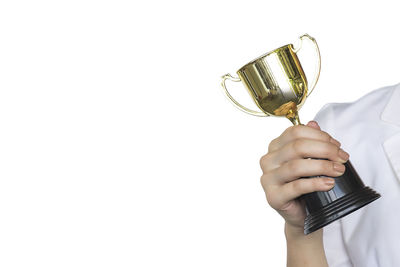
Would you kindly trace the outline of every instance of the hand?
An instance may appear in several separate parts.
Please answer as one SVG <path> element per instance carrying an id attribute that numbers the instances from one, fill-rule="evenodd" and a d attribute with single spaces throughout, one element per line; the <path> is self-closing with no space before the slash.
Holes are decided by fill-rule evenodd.
<path id="1" fill-rule="evenodd" d="M 345 170 L 344 164 L 348 159 L 350 155 L 340 148 L 340 143 L 325 132 L 320 130 L 320 128 L 316 122 L 312 121 L 305 125 L 298 125 L 287 128 L 281 135 L 270 143 L 268 149 L 268 153 L 261 158 L 260 163 L 263 173 L 261 179 L 261 183 L 265 191 L 268 203 L 285 219 L 287 226 L 296 231 L 303 232 L 305 215 L 306 216 L 304 204 L 296 198 L 304 194 L 316 191 L 328 191 L 334 187 L 334 179 L 328 177 L 336 177 L 342 175 Z M 322 176 L 311 178 L 300 178 L 309 176 Z"/>

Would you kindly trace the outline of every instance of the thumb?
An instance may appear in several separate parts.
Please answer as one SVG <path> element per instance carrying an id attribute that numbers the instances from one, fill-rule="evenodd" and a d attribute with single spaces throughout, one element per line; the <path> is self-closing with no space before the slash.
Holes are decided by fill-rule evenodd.
<path id="1" fill-rule="evenodd" d="M 311 121 L 307 123 L 307 126 L 320 130 L 320 128 L 317 122 L 315 121 Z"/>

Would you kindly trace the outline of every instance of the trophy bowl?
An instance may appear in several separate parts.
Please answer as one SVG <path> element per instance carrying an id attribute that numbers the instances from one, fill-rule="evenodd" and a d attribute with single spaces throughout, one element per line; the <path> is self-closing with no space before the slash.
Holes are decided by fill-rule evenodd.
<path id="1" fill-rule="evenodd" d="M 283 46 L 261 56 L 240 68 L 237 72 L 238 78 L 229 74 L 223 75 L 221 84 L 224 92 L 234 105 L 242 111 L 255 116 L 265 117 L 270 116 L 285 116 L 295 125 L 301 124 L 298 114 L 299 110 L 315 87 L 320 75 L 321 63 L 320 51 L 316 40 L 307 34 L 300 36 L 300 45 L 296 48 L 291 44 Z M 364 184 L 351 163 L 348 161 L 344 164 L 346 169 L 343 175 L 335 178 L 335 186 L 327 192 L 318 191 L 303 195 L 299 198 L 305 203 L 306 215 L 304 233 L 308 234 L 322 228 L 330 223 L 351 213 L 379 198 L 379 194 Z M 316 56 L 316 70 L 312 83 L 309 85 L 297 54 L 302 48 L 303 40 L 308 40 L 314 45 Z M 256 104 L 260 111 L 254 111 L 242 105 L 233 98 L 227 89 L 226 80 L 242 83 Z"/>

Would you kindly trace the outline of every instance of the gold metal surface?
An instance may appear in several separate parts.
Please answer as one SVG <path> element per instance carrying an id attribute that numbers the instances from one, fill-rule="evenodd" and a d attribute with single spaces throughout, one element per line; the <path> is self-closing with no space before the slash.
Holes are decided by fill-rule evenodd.
<path id="1" fill-rule="evenodd" d="M 310 93 L 314 89 L 319 77 L 321 64 L 319 49 L 315 39 L 306 34 L 300 37 L 300 47 L 296 48 L 291 44 L 276 49 L 256 59 L 245 65 L 237 71 L 238 77 L 233 77 L 229 74 L 222 76 L 222 86 L 226 95 L 237 108 L 249 114 L 257 116 L 286 116 L 294 124 L 301 124 L 298 115 L 298 110 L 304 104 L 305 100 L 309 94 L 308 89 L 310 88 Z M 311 40 L 315 46 L 317 56 L 316 73 L 310 87 L 308 86 L 307 79 L 296 53 L 300 50 L 303 39 Z M 242 82 L 251 96 L 255 103 L 262 112 L 249 109 L 237 102 L 230 94 L 226 87 L 225 83 L 227 79 L 236 82 Z"/>
<path id="2" fill-rule="evenodd" d="M 223 88 L 225 93 L 235 106 L 244 112 L 249 114 L 251 115 L 258 116 L 262 117 L 269 116 L 269 115 L 259 111 L 255 111 L 247 108 L 236 101 L 230 94 L 226 87 L 225 81 L 228 79 L 234 82 L 240 82 L 241 80 L 242 79 L 235 77 L 233 77 L 229 74 L 225 74 L 227 75 L 222 76 L 222 80 L 221 84 Z"/>

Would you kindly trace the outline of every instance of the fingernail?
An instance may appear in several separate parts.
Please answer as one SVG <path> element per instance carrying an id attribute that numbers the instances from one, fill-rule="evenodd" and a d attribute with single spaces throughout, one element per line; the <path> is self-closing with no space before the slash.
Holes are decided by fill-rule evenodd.
<path id="1" fill-rule="evenodd" d="M 324 178 L 324 182 L 327 186 L 331 186 L 335 184 L 335 180 L 332 178 Z"/>
<path id="2" fill-rule="evenodd" d="M 335 139 L 333 137 L 332 139 L 331 137 L 330 142 L 338 146 L 339 148 L 341 145 L 341 143 Z"/>
<path id="3" fill-rule="evenodd" d="M 339 157 L 343 160 L 343 163 L 347 161 L 349 158 L 349 154 L 342 149 L 340 149 L 338 155 L 339 153 Z"/>
<path id="4" fill-rule="evenodd" d="M 345 166 L 343 164 L 336 162 L 334 162 L 333 165 L 334 170 L 339 174 L 343 174 L 345 170 Z"/>

